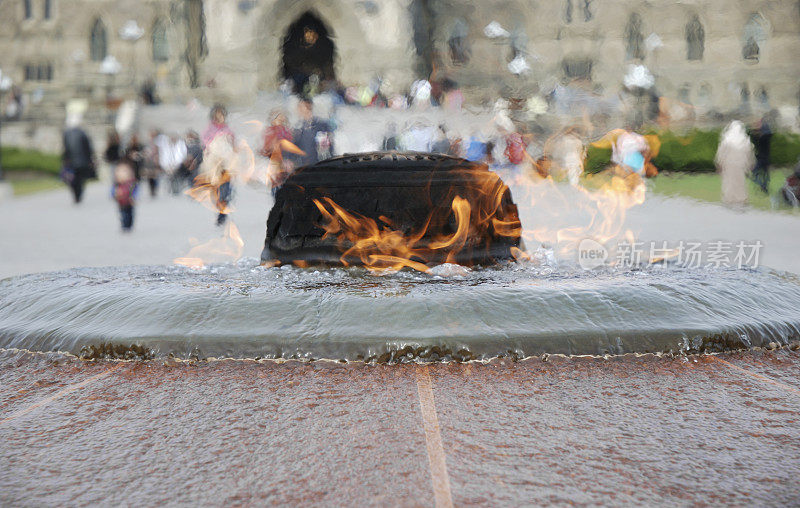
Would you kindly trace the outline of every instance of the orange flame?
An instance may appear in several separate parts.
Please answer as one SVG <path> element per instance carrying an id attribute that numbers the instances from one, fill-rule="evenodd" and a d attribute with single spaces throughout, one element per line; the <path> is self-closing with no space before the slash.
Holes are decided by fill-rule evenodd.
<path id="1" fill-rule="evenodd" d="M 578 245 L 582 240 L 589 238 L 603 244 L 634 236 L 625 226 L 628 209 L 645 202 L 646 187 L 641 176 L 618 167 L 613 167 L 594 175 L 588 175 L 577 185 L 564 185 L 556 183 L 545 166 L 551 161 L 545 161 L 528 171 L 528 178 L 513 190 L 520 208 L 532 216 L 534 224 L 523 231 L 522 236 L 529 245 L 538 242 L 552 246 L 557 256 L 565 260 L 577 253 Z M 592 145 L 609 148 L 622 131 L 618 129 L 610 132 Z M 650 156 L 656 155 L 661 144 L 657 136 L 645 136 L 650 149 Z"/>
<path id="2" fill-rule="evenodd" d="M 195 178 L 193 187 L 189 188 L 185 193 L 206 208 L 214 212 L 226 214 L 231 214 L 234 210 L 229 202 L 221 202 L 219 199 L 220 189 L 222 184 L 230 182 L 233 180 L 232 174 L 226 171 L 216 178 L 203 174 L 199 175 Z"/>
<path id="3" fill-rule="evenodd" d="M 408 267 L 425 272 L 433 260 L 456 263 L 460 252 L 475 238 L 486 238 L 490 233 L 496 237 L 522 238 L 530 247 L 542 244 L 552 247 L 559 258 L 566 259 L 577 253 L 580 241 L 589 238 L 603 244 L 632 237 L 633 233 L 625 227 L 628 209 L 645 202 L 646 188 L 642 177 L 614 168 L 597 175 L 590 175 L 577 185 L 558 184 L 549 176 L 542 178 L 532 170 L 515 179 L 513 193 L 520 212 L 526 216 L 526 223 L 500 216 L 503 197 L 508 189 L 496 173 L 489 171 L 475 172 L 472 176 L 480 182 L 475 194 L 453 197 L 451 207 L 455 233 L 425 240 L 433 223 L 441 224 L 441 217 L 430 215 L 419 230 L 405 234 L 388 218 L 381 216 L 378 221 L 347 211 L 329 198 L 314 201 L 323 218 L 321 226 L 325 231 L 325 236 L 335 236 L 342 252 L 341 262 L 346 265 L 359 262 L 372 271 L 395 270 Z M 532 256 L 520 247 L 510 247 L 511 256 L 518 261 L 532 260 Z M 648 138 L 652 153 L 657 153 L 659 143 L 657 138 Z"/>
<path id="4" fill-rule="evenodd" d="M 228 215 L 227 222 L 221 237 L 212 239 L 202 244 L 194 246 L 186 255 L 174 259 L 174 263 L 196 269 L 201 268 L 209 263 L 235 261 L 241 257 L 244 246 L 244 242 L 235 224 L 229 216 L 234 210 L 229 200 L 220 200 L 220 193 L 223 185 L 234 181 L 244 183 L 252 179 L 255 172 L 255 157 L 248 144 L 242 140 L 234 147 L 224 137 L 218 136 L 206 149 L 201 173 L 195 179 L 192 187 L 184 192 L 206 208 L 216 213 Z"/>
<path id="5" fill-rule="evenodd" d="M 205 243 L 193 247 L 185 257 L 175 258 L 173 263 L 195 269 L 199 269 L 209 263 L 218 262 L 222 262 L 239 259 L 243 253 L 244 243 L 238 229 L 231 220 L 226 225 L 223 237 L 212 239 Z"/>
<path id="6" fill-rule="evenodd" d="M 504 237 L 519 238 L 522 231 L 515 209 L 512 214 L 503 208 L 505 204 L 504 197 L 508 195 L 508 188 L 496 174 L 484 169 L 459 169 L 471 184 L 458 191 L 466 194 L 453 196 L 449 209 L 434 208 L 418 229 L 411 232 L 405 232 L 386 216 L 379 216 L 378 220 L 349 212 L 328 197 L 313 201 L 322 216 L 321 226 L 325 231 L 323 238 L 334 236 L 342 252 L 340 260 L 346 266 L 355 263 L 363 264 L 372 272 L 394 271 L 407 267 L 423 272 L 428 271 L 430 262 L 458 263 L 458 254 L 467 249 L 487 248 L 492 237 Z M 450 229 L 449 234 L 435 232 Z"/>

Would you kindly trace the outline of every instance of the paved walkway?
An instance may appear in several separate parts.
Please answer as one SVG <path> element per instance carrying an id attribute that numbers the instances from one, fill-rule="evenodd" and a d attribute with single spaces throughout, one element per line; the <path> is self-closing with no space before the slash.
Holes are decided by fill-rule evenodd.
<path id="1" fill-rule="evenodd" d="M 0 261 L 0 277 L 81 266 L 107 266 L 133 264 L 170 264 L 174 258 L 186 255 L 192 246 L 222 236 L 222 230 L 214 225 L 215 214 L 183 195 L 173 196 L 163 192 L 153 200 L 144 192 L 136 209 L 135 230 L 130 234 L 121 234 L 116 208 L 106 184 L 94 183 L 88 187 L 83 204 L 73 205 L 66 189 L 0 202 Z M 761 264 L 777 269 L 800 274 L 800 215 L 752 210 L 737 212 L 719 205 L 707 204 L 681 198 L 668 198 L 650 194 L 644 204 L 630 210 L 626 224 L 643 241 L 761 241 L 763 245 Z M 265 187 L 237 185 L 236 190 L 234 219 L 245 243 L 242 256 L 258 258 L 264 241 L 266 219 L 273 200 Z M 520 202 L 521 216 L 527 228 L 543 219 L 539 209 Z M 552 206 L 561 213 L 562 204 L 556 203 Z"/>

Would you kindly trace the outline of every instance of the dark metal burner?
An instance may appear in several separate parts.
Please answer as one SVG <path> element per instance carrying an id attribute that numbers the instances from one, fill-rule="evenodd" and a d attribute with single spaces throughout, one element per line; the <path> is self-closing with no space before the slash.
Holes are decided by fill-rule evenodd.
<path id="1" fill-rule="evenodd" d="M 346 155 L 301 168 L 292 174 L 277 192 L 274 205 L 268 217 L 265 246 L 261 256 L 262 261 L 278 260 L 282 263 L 342 264 L 342 253 L 351 246 L 334 235 L 326 235 L 322 225 L 325 218 L 313 201 L 328 198 L 352 215 L 373 219 L 379 226 L 403 232 L 406 236 L 425 231 L 424 235 L 415 245 L 424 249 L 431 241 L 455 234 L 458 223 L 452 207 L 455 196 L 466 199 L 470 206 L 468 238 L 449 260 L 466 265 L 487 265 L 512 258 L 512 248 L 520 245 L 518 211 L 509 190 L 502 180 L 485 165 L 443 155 L 419 153 L 377 152 Z M 433 250 L 417 261 L 432 265 L 447 261 L 448 250 Z M 360 264 L 360 259 L 349 255 L 345 260 L 349 264 Z"/>

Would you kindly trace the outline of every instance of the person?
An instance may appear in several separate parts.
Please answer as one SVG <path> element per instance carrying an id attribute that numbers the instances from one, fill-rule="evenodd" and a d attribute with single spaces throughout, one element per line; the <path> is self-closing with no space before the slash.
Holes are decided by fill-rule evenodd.
<path id="1" fill-rule="evenodd" d="M 464 157 L 466 160 L 473 161 L 480 161 L 485 156 L 486 150 L 486 143 L 481 140 L 479 133 L 476 131 L 468 138 Z"/>
<path id="2" fill-rule="evenodd" d="M 443 90 L 443 97 L 442 104 L 445 109 L 452 112 L 460 112 L 464 102 L 464 96 L 456 82 L 448 78 L 444 80 L 442 84 Z"/>
<path id="3" fill-rule="evenodd" d="M 122 159 L 116 165 L 114 169 L 114 176 L 112 188 L 112 196 L 118 204 L 123 232 L 130 232 L 133 225 L 135 198 L 138 188 L 132 164 L 128 160 Z"/>
<path id="4" fill-rule="evenodd" d="M 227 124 L 227 110 L 222 104 L 215 104 L 210 111 L 210 122 L 202 136 L 204 149 L 203 160 L 203 174 L 196 180 L 196 184 L 211 186 L 214 192 L 218 214 L 216 223 L 220 226 L 226 222 L 229 211 L 229 204 L 232 198 L 232 188 L 230 167 L 231 159 L 236 151 L 236 139 L 234 133 Z"/>
<path id="5" fill-rule="evenodd" d="M 525 159 L 526 149 L 527 145 L 520 133 L 513 131 L 509 132 L 504 132 L 506 145 L 504 152 L 504 154 L 509 162 L 514 165 L 520 165 Z"/>
<path id="6" fill-rule="evenodd" d="M 124 159 L 128 161 L 133 169 L 137 183 L 141 181 L 142 175 L 142 168 L 145 156 L 145 150 L 139 140 L 138 134 L 134 133 L 131 137 L 125 150 L 123 156 Z"/>
<path id="7" fill-rule="evenodd" d="M 613 144 L 611 161 L 624 171 L 644 176 L 645 168 L 649 150 L 649 146 L 645 137 L 635 132 L 629 127 L 622 131 L 618 136 Z"/>
<path id="8" fill-rule="evenodd" d="M 394 151 L 398 149 L 398 145 L 397 126 L 395 122 L 389 122 L 387 126 L 387 131 L 382 142 L 382 150 L 387 151 Z"/>
<path id="9" fill-rule="evenodd" d="M 293 154 L 292 159 L 295 167 L 299 167 L 313 164 L 319 161 L 326 154 L 333 153 L 333 146 L 331 140 L 331 130 L 328 123 L 313 116 L 313 106 L 311 101 L 307 99 L 301 99 L 298 104 L 298 111 L 301 121 L 300 127 L 293 132 L 294 143 L 305 155 Z"/>
<path id="10" fill-rule="evenodd" d="M 297 155 L 302 155 L 297 147 L 292 143 L 293 139 L 292 132 L 287 128 L 288 120 L 282 110 L 273 110 L 270 115 L 272 119 L 270 126 L 265 130 L 263 146 L 261 150 L 261 155 L 269 159 L 267 174 L 268 181 L 271 187 L 271 193 L 274 198 L 278 188 L 283 184 L 292 169 L 292 163 L 283 157 L 284 150 Z"/>
<path id="11" fill-rule="evenodd" d="M 752 172 L 752 177 L 754 181 L 765 194 L 769 194 L 769 186 L 770 176 L 769 172 L 771 149 L 772 129 L 770 116 L 769 113 L 764 115 L 754 130 L 753 134 L 753 138 L 755 149 L 756 164 Z"/>
<path id="12" fill-rule="evenodd" d="M 414 106 L 420 108 L 425 108 L 431 105 L 432 86 L 428 80 L 422 79 L 413 82 L 410 88 L 410 95 Z"/>
<path id="13" fill-rule="evenodd" d="M 181 165 L 187 157 L 187 148 L 185 142 L 180 137 L 175 134 L 168 136 L 164 135 L 157 137 L 159 160 L 159 165 L 169 179 L 171 193 L 175 195 L 180 192 L 181 178 L 179 173 Z"/>
<path id="14" fill-rule="evenodd" d="M 446 129 L 444 124 L 440 124 L 437 133 L 435 140 L 432 145 L 431 152 L 435 153 L 446 154 L 450 151 L 451 143 L 447 135 Z"/>
<path id="15" fill-rule="evenodd" d="M 159 155 L 160 146 L 164 144 L 164 135 L 156 129 L 150 131 L 150 142 L 144 151 L 142 159 L 143 170 L 142 177 L 147 179 L 151 197 L 155 198 L 157 195 L 159 177 L 162 170 L 160 164 L 160 153 Z"/>
<path id="16" fill-rule="evenodd" d="M 115 129 L 111 129 L 108 131 L 107 142 L 107 146 L 104 153 L 104 160 L 110 164 L 115 165 L 121 158 L 121 144 L 119 135 Z"/>
<path id="17" fill-rule="evenodd" d="M 402 136 L 401 144 L 404 150 L 418 152 L 431 152 L 435 133 L 434 127 L 420 120 L 416 120 Z"/>
<path id="18" fill-rule="evenodd" d="M 23 111 L 23 101 L 21 89 L 17 85 L 13 85 L 5 105 L 4 115 L 7 120 L 18 120 L 21 118 Z"/>
<path id="19" fill-rule="evenodd" d="M 156 105 L 160 103 L 160 101 L 156 93 L 156 86 L 155 82 L 152 78 L 148 78 L 142 85 L 140 94 L 142 99 L 143 104 L 148 105 Z"/>
<path id="20" fill-rule="evenodd" d="M 268 158 L 272 157 L 276 150 L 280 151 L 280 144 L 281 140 L 287 140 L 291 142 L 293 138 L 292 132 L 288 128 L 288 121 L 286 115 L 281 110 L 273 110 L 270 115 L 271 119 L 270 125 L 265 129 L 263 145 L 261 155 Z"/>
<path id="21" fill-rule="evenodd" d="M 787 177 L 783 187 L 781 190 L 782 195 L 786 203 L 796 208 L 800 206 L 800 158 L 794 167 L 792 173 Z"/>
<path id="22" fill-rule="evenodd" d="M 106 148 L 103 157 L 105 161 L 113 171 L 113 169 L 122 158 L 123 154 L 122 153 L 120 137 L 117 131 L 113 128 L 108 131 Z"/>
<path id="23" fill-rule="evenodd" d="M 733 121 L 723 130 L 715 158 L 715 164 L 721 177 L 722 201 L 728 205 L 741 206 L 747 204 L 748 194 L 746 184 L 746 176 L 751 170 L 755 161 L 753 146 L 748 137 L 743 124 L 739 121 Z"/>
<path id="24" fill-rule="evenodd" d="M 81 203 L 85 182 L 90 179 L 96 178 L 94 152 L 90 138 L 80 126 L 80 117 L 73 114 L 68 116 L 67 127 L 63 134 L 63 153 L 62 160 L 64 169 L 63 173 L 65 181 L 70 185 L 73 195 L 75 204 Z"/>
<path id="25" fill-rule="evenodd" d="M 192 185 L 197 175 L 198 171 L 203 159 L 203 150 L 200 138 L 197 132 L 193 130 L 188 130 L 185 137 L 186 151 L 186 155 L 178 170 L 178 176 L 185 181 L 188 186 Z"/>
<path id="26" fill-rule="evenodd" d="M 542 165 L 543 168 L 547 166 L 547 173 L 553 176 L 557 179 L 565 179 L 572 185 L 578 185 L 580 177 L 583 172 L 584 162 L 586 155 L 586 151 L 583 142 L 576 128 L 570 127 L 547 142 L 547 160 L 550 164 Z"/>

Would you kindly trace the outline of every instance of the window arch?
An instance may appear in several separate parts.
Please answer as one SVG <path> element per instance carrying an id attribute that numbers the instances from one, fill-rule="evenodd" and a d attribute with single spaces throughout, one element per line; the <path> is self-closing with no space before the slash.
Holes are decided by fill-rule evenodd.
<path id="1" fill-rule="evenodd" d="M 625 31 L 626 47 L 626 59 L 644 59 L 644 49 L 642 29 L 642 21 L 640 15 L 636 13 L 632 13 L 629 18 Z"/>
<path id="2" fill-rule="evenodd" d="M 520 56 L 525 55 L 527 51 L 528 37 L 523 24 L 519 23 L 512 31 L 509 38 L 510 50 L 510 55 L 509 62 Z"/>
<path id="3" fill-rule="evenodd" d="M 702 60 L 704 52 L 705 33 L 704 28 L 697 15 L 695 15 L 687 24 L 685 30 L 685 34 L 687 46 L 687 60 Z"/>
<path id="4" fill-rule="evenodd" d="M 578 57 L 569 57 L 562 60 L 562 70 L 567 81 L 582 80 L 591 81 L 592 77 L 592 73 L 593 61 L 589 58 L 576 56 Z"/>
<path id="5" fill-rule="evenodd" d="M 583 7 L 584 21 L 588 22 L 588 21 L 592 20 L 593 16 L 593 13 L 591 9 L 591 4 L 592 0 L 583 0 Z"/>
<path id="6" fill-rule="evenodd" d="M 105 26 L 101 19 L 97 18 L 92 26 L 90 36 L 90 57 L 92 61 L 101 61 L 107 56 L 107 35 Z"/>
<path id="7" fill-rule="evenodd" d="M 713 97 L 712 96 L 712 86 L 708 83 L 704 82 L 699 86 L 698 97 L 698 101 L 699 105 L 706 107 L 711 106 Z"/>
<path id="8" fill-rule="evenodd" d="M 742 83 L 740 89 L 740 99 L 742 107 L 749 107 L 750 99 L 750 91 L 747 83 Z"/>
<path id="9" fill-rule="evenodd" d="M 765 87 L 761 86 L 758 90 L 756 96 L 758 100 L 760 106 L 764 108 L 769 108 L 769 96 L 767 91 Z"/>
<path id="10" fill-rule="evenodd" d="M 756 13 L 750 17 L 744 28 L 743 35 L 743 42 L 742 53 L 743 59 L 753 62 L 758 62 L 761 56 L 764 42 L 767 40 L 767 22 L 760 14 Z"/>
<path id="11" fill-rule="evenodd" d="M 199 66 L 202 59 L 208 54 L 208 50 L 205 32 L 205 17 L 203 4 L 202 0 L 186 0 L 185 5 L 185 15 L 187 19 L 185 60 L 187 64 L 187 69 L 191 88 L 197 88 L 200 83 L 200 70 Z"/>
<path id="12" fill-rule="evenodd" d="M 691 104 L 691 85 L 688 83 L 683 83 L 678 90 L 678 99 L 682 102 L 686 104 Z"/>
<path id="13" fill-rule="evenodd" d="M 152 51 L 152 58 L 154 62 L 164 62 L 169 60 L 169 47 L 167 37 L 167 26 L 162 19 L 157 19 L 153 25 L 151 37 Z"/>
<path id="14" fill-rule="evenodd" d="M 452 63 L 458 65 L 463 65 L 469 62 L 471 55 L 471 50 L 468 38 L 468 27 L 464 19 L 458 18 L 455 22 L 450 34 L 448 41 L 449 52 Z"/>

